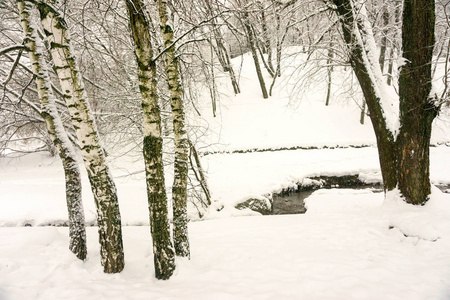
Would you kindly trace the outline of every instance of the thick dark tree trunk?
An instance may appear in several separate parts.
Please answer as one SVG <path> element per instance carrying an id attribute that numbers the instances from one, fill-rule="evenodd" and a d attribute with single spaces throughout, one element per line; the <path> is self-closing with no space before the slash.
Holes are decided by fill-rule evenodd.
<path id="1" fill-rule="evenodd" d="M 379 96 L 377 92 L 381 87 L 382 82 L 374 81 L 374 77 L 370 75 L 374 69 L 379 67 L 364 51 L 371 51 L 365 48 L 371 33 L 364 20 L 360 20 L 361 16 L 356 16 L 353 0 L 333 0 L 341 23 L 345 41 L 348 46 L 352 66 L 360 84 L 367 104 L 376 136 L 383 180 L 385 190 L 392 190 L 398 187 L 406 202 L 414 204 L 422 204 L 426 202 L 430 192 L 429 169 L 429 148 L 432 122 L 440 108 L 430 99 L 431 81 L 431 63 L 434 40 L 434 1 L 428 0 L 405 0 L 404 5 L 402 38 L 403 55 L 407 62 L 402 68 L 399 81 L 400 107 L 400 129 L 396 138 L 388 128 Z M 365 37 L 358 40 L 358 34 Z"/>
<path id="2" fill-rule="evenodd" d="M 400 110 L 400 118 L 401 126 L 397 144 L 398 150 L 398 165 L 399 169 L 398 184 L 401 192 L 408 203 L 421 204 L 425 203 L 430 192 L 429 169 L 429 147 L 432 123 L 439 110 L 434 100 L 430 98 L 431 84 L 431 64 L 434 44 L 435 4 L 433 0 L 405 0 L 403 11 L 402 45 L 403 53 L 406 63 L 401 69 L 399 80 Z"/>

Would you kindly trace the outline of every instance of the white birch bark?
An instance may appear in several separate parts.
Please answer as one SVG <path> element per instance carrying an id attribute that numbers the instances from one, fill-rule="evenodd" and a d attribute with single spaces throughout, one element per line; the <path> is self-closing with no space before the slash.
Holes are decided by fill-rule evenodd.
<path id="1" fill-rule="evenodd" d="M 36 26 L 32 19 L 32 12 L 35 8 L 31 3 L 21 0 L 17 0 L 21 21 L 25 37 L 24 44 L 29 55 L 31 62 L 41 106 L 41 114 L 45 121 L 49 135 L 62 161 L 65 174 L 66 194 L 66 200 L 68 209 L 69 225 L 69 235 L 70 239 L 69 248 L 79 259 L 85 260 L 87 255 L 86 242 L 85 220 L 82 202 L 81 183 L 80 173 L 75 152 L 66 132 L 56 107 L 55 99 L 52 90 L 51 83 L 42 49 L 42 42 L 37 33 Z"/>
<path id="2" fill-rule="evenodd" d="M 168 216 L 168 206 L 166 194 L 162 156 L 161 117 L 158 102 L 156 71 L 156 67 L 153 57 L 153 52 L 150 34 L 149 17 L 145 12 L 145 5 L 142 0 L 125 0 L 127 7 L 132 35 L 135 47 L 136 60 L 138 66 L 139 86 L 142 99 L 142 103 L 144 124 L 144 136 L 143 149 L 145 165 L 149 211 L 150 217 L 150 226 L 153 242 L 153 248 L 155 271 L 156 278 L 161 279 L 169 279 L 175 270 L 175 252 L 172 244 L 170 232 L 170 226 Z"/>
<path id="3" fill-rule="evenodd" d="M 175 46 L 173 43 L 174 37 L 173 30 L 168 22 L 167 3 L 163 0 L 155 0 L 159 13 L 160 29 L 162 34 L 164 45 L 164 49 L 167 49 L 165 55 L 166 67 L 166 71 L 168 79 L 168 85 L 170 93 L 174 132 L 175 154 L 174 179 L 172 191 L 173 207 L 173 235 L 175 251 L 176 255 L 184 257 L 190 257 L 190 251 L 188 233 L 187 197 L 188 163 L 189 145 L 185 125 L 185 117 L 184 106 L 182 97 L 183 93 L 179 75 L 178 62 L 175 51 Z"/>
<path id="4" fill-rule="evenodd" d="M 95 123 L 91 113 L 87 96 L 83 84 L 82 77 L 77 68 L 70 40 L 68 29 L 64 19 L 57 9 L 60 3 L 54 0 L 47 0 L 38 3 L 42 25 L 50 45 L 50 51 L 70 115 L 77 135 L 94 196 L 97 212 L 97 218 L 99 229 L 99 234 L 101 261 L 105 273 L 119 273 L 124 267 L 124 257 L 122 239 L 121 220 L 115 184 L 105 161 L 104 152 L 100 145 Z"/>

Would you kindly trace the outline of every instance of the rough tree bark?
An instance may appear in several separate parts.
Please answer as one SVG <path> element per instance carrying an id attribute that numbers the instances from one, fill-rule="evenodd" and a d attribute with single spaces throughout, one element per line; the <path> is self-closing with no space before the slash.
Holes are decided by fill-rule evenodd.
<path id="1" fill-rule="evenodd" d="M 36 26 L 31 16 L 35 8 L 33 4 L 21 0 L 17 0 L 21 21 L 25 37 L 24 44 L 29 55 L 41 105 L 41 115 L 45 121 L 49 136 L 58 153 L 63 165 L 65 176 L 66 199 L 68 211 L 69 225 L 69 235 L 70 239 L 69 248 L 79 259 L 85 260 L 87 254 L 86 239 L 85 220 L 82 199 L 82 189 L 80 171 L 78 165 L 75 151 L 64 128 L 62 121 L 57 110 L 46 62 L 43 53 L 42 40 L 38 37 Z"/>
<path id="2" fill-rule="evenodd" d="M 171 99 L 171 103 L 174 133 L 175 154 L 174 171 L 174 178 L 172 191 L 173 219 L 173 237 L 175 252 L 177 256 L 186 257 L 190 257 L 190 251 L 188 235 L 188 225 L 189 219 L 187 215 L 187 194 L 188 164 L 189 146 L 185 124 L 185 116 L 183 98 L 183 92 L 180 80 L 178 64 L 178 59 L 175 52 L 174 37 L 173 30 L 168 21 L 167 3 L 163 0 L 155 0 L 159 15 L 160 30 L 163 38 L 164 46 L 166 50 L 165 57 L 165 65 Z"/>
<path id="3" fill-rule="evenodd" d="M 135 51 L 140 84 L 139 86 L 142 99 L 142 103 L 144 122 L 144 154 L 150 222 L 150 227 L 153 240 L 153 247 L 155 271 L 156 278 L 161 279 L 169 279 L 175 270 L 175 255 L 170 234 L 170 226 L 168 218 L 168 206 L 165 188 L 164 173 L 162 157 L 161 119 L 158 101 L 156 73 L 156 66 L 153 57 L 153 52 L 150 34 L 149 16 L 145 11 L 145 3 L 141 0 L 125 0 L 129 16 L 130 26 L 135 47 Z"/>
<path id="4" fill-rule="evenodd" d="M 429 168 L 429 148 L 433 121 L 439 111 L 440 107 L 430 95 L 432 85 L 431 66 L 435 37 L 434 33 L 435 23 L 435 0 L 405 0 L 403 10 L 402 41 L 403 56 L 406 62 L 401 68 L 399 80 L 400 110 L 400 130 L 397 141 L 398 161 L 399 166 L 398 185 L 400 190 L 407 201 L 416 204 L 422 204 L 426 202 L 430 191 Z"/>
<path id="5" fill-rule="evenodd" d="M 383 98 L 384 81 L 380 79 L 381 75 L 380 67 L 374 56 L 375 43 L 369 21 L 365 20 L 364 6 L 360 3 L 355 7 L 356 3 L 351 0 L 333 0 L 335 10 L 339 17 L 345 41 L 350 54 L 350 61 L 361 86 L 370 114 L 377 140 L 381 168 L 385 190 L 389 191 L 398 187 L 406 202 L 414 204 L 422 204 L 426 202 L 430 193 L 429 166 L 429 146 L 432 122 L 439 110 L 430 95 L 431 85 L 431 61 L 434 42 L 434 1 L 428 0 L 404 0 L 403 25 L 403 37 L 402 46 L 407 63 L 402 68 L 399 81 L 400 107 L 400 127 L 396 133 L 389 124 L 386 105 L 389 100 Z"/>
<path id="6" fill-rule="evenodd" d="M 97 210 L 97 217 L 99 236 L 101 260 L 105 273 L 117 273 L 122 271 L 124 267 L 124 258 L 122 238 L 121 220 L 116 188 L 105 160 L 104 151 L 100 144 L 95 122 L 91 114 L 89 103 L 81 75 L 78 70 L 72 48 L 67 25 L 62 15 L 58 12 L 61 2 L 53 0 L 48 0 L 37 3 L 45 33 L 50 44 L 50 51 L 56 72 L 59 79 L 64 96 L 79 142 L 83 158 L 91 185 Z"/>

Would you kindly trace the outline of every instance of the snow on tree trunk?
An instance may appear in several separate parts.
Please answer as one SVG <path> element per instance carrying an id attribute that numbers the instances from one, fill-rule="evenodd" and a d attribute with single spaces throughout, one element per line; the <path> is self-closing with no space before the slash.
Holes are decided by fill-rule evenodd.
<path id="1" fill-rule="evenodd" d="M 25 35 L 24 44 L 29 55 L 34 75 L 42 110 L 41 114 L 45 121 L 49 135 L 61 159 L 65 173 L 66 199 L 68 211 L 69 223 L 69 235 L 70 239 L 69 248 L 79 259 L 85 260 L 87 255 L 85 221 L 84 212 L 82 202 L 82 190 L 80 173 L 75 152 L 66 132 L 56 107 L 54 96 L 52 90 L 46 62 L 45 61 L 42 49 L 42 41 L 37 34 L 36 26 L 31 18 L 34 7 L 31 3 L 21 0 L 17 0 L 23 30 Z"/>
<path id="2" fill-rule="evenodd" d="M 189 147 L 185 125 L 185 118 L 182 87 L 180 82 L 178 64 L 178 59 L 175 54 L 175 47 L 173 44 L 174 35 L 173 30 L 168 22 L 167 3 L 162 0 L 155 0 L 159 14 L 160 29 L 162 34 L 165 49 L 167 49 L 165 55 L 166 66 L 166 71 L 168 79 L 168 85 L 170 93 L 174 132 L 175 154 L 174 179 L 172 191 L 173 219 L 173 237 L 176 256 L 190 257 L 190 251 L 188 235 L 187 196 L 188 162 Z"/>
<path id="3" fill-rule="evenodd" d="M 364 4 L 358 1 L 348 0 L 333 0 L 342 28 L 346 44 L 349 51 L 351 64 L 361 86 L 367 104 L 377 140 L 380 162 L 385 190 L 392 190 L 398 186 L 406 202 L 416 204 L 422 204 L 426 202 L 430 192 L 429 171 L 429 146 L 431 134 L 431 125 L 440 108 L 430 99 L 431 81 L 431 61 L 434 42 L 434 1 L 426 0 L 420 0 L 413 3 L 407 0 L 404 4 L 403 23 L 403 47 L 406 64 L 402 68 L 399 81 L 399 93 L 400 97 L 399 118 L 395 112 L 394 100 L 385 96 L 379 63 L 374 59 L 376 51 L 371 25 L 367 20 Z"/>
<path id="4" fill-rule="evenodd" d="M 145 5 L 142 0 L 127 0 L 126 4 L 129 15 L 131 31 L 135 47 L 136 60 L 138 66 L 139 86 L 142 99 L 143 114 L 144 120 L 144 154 L 148 199 L 150 218 L 150 227 L 153 240 L 153 247 L 155 270 L 155 276 L 159 279 L 169 279 L 175 270 L 175 254 L 170 235 L 170 226 L 168 218 L 168 206 L 165 188 L 164 173 L 162 155 L 161 118 L 158 102 L 156 74 L 156 66 L 153 60 L 153 52 L 150 35 L 149 16 L 145 14 Z"/>
<path id="5" fill-rule="evenodd" d="M 389 103 L 382 104 L 382 95 L 379 90 L 379 85 L 383 83 L 379 64 L 374 53 L 376 49 L 369 49 L 372 55 L 368 55 L 368 51 L 365 46 L 368 39 L 372 40 L 372 47 L 374 47 L 373 35 L 371 29 L 363 28 L 364 40 L 361 36 L 360 26 L 367 26 L 368 23 L 362 20 L 358 21 L 357 18 L 363 18 L 362 11 L 355 12 L 353 5 L 353 0 L 332 0 L 336 7 L 336 11 L 339 16 L 345 42 L 349 51 L 350 61 L 360 84 L 370 115 L 377 141 L 380 164 L 383 180 L 385 190 L 391 190 L 397 187 L 396 168 L 396 158 L 394 130 L 396 126 L 389 126 L 386 117 L 390 110 L 383 110 Z M 378 80 L 374 80 L 376 76 L 372 70 L 377 70 Z M 395 117 L 391 115 L 390 118 Z"/>
<path id="6" fill-rule="evenodd" d="M 93 193 L 97 210 L 97 220 L 98 224 L 101 260 L 105 273 L 118 273 L 124 269 L 124 257 L 122 239 L 121 219 L 115 184 L 105 161 L 104 152 L 100 145 L 95 123 L 91 114 L 89 104 L 80 73 L 77 68 L 66 23 L 64 19 L 57 9 L 59 2 L 49 0 L 38 3 L 41 18 L 41 22 L 50 45 L 50 51 L 54 64 L 69 111 L 77 135 Z"/>

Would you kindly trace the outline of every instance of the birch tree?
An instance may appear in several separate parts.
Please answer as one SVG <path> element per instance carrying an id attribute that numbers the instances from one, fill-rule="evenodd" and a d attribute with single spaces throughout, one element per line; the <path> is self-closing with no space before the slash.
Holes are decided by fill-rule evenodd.
<path id="1" fill-rule="evenodd" d="M 428 199 L 430 192 L 429 167 L 429 149 L 432 123 L 440 109 L 440 104 L 431 92 L 431 65 L 434 42 L 435 10 L 434 0 L 404 0 L 402 36 L 402 47 L 405 63 L 401 68 L 399 83 L 399 106 L 395 105 L 396 101 L 389 96 L 385 82 L 382 77 L 374 38 L 364 3 L 356 0 L 332 0 L 325 2 L 335 11 L 338 16 L 349 55 L 350 62 L 361 86 L 367 105 L 376 136 L 381 169 L 385 191 L 391 191 L 398 187 L 406 202 L 414 204 L 424 204 Z"/>
<path id="2" fill-rule="evenodd" d="M 178 59 L 175 52 L 174 37 L 173 30 L 168 21 L 167 5 L 166 1 L 160 0 L 155 0 L 159 15 L 160 29 L 162 34 L 165 50 L 165 65 L 168 81 L 169 92 L 170 90 L 175 148 L 174 179 L 172 191 L 173 219 L 173 235 L 175 251 L 176 255 L 186 257 L 190 256 L 188 233 L 187 200 L 188 159 L 189 148 L 185 124 L 185 116 L 183 99 L 183 93 L 179 74 Z"/>
<path id="3" fill-rule="evenodd" d="M 156 278 L 161 279 L 169 279 L 175 270 L 175 255 L 170 234 L 170 226 L 168 218 L 168 206 L 166 194 L 162 156 L 161 115 L 158 102 L 157 85 L 157 73 L 155 61 L 153 59 L 153 50 L 150 33 L 150 17 L 145 10 L 145 5 L 142 0 L 125 0 L 129 16 L 130 26 L 135 47 L 136 60 L 138 66 L 139 88 L 141 93 L 144 122 L 144 134 L 143 149 L 145 165 L 150 222 L 150 227 L 153 240 L 153 248 L 155 271 Z"/>
<path id="4" fill-rule="evenodd" d="M 89 102 L 84 87 L 82 78 L 78 70 L 71 43 L 68 28 L 63 16 L 58 10 L 61 5 L 59 0 L 46 0 L 38 3 L 41 20 L 46 35 L 50 45 L 50 51 L 56 72 L 74 125 L 91 185 L 97 210 L 97 218 L 99 235 L 101 260 L 105 273 L 119 273 L 124 267 L 124 258 L 122 238 L 121 220 L 116 188 L 105 160 L 104 151 L 100 145 L 96 125 L 90 111 Z"/>
<path id="5" fill-rule="evenodd" d="M 85 221 L 82 200 L 80 171 L 78 165 L 76 155 L 72 145 L 64 129 L 63 124 L 56 108 L 56 104 L 50 83 L 50 79 L 42 49 L 42 42 L 37 34 L 36 25 L 31 18 L 33 9 L 33 4 L 21 0 L 17 1 L 22 25 L 25 37 L 24 44 L 31 60 L 35 80 L 41 105 L 41 115 L 44 119 L 47 127 L 48 133 L 61 159 L 64 168 L 66 189 L 66 200 L 68 209 L 69 223 L 69 235 L 70 239 L 69 248 L 79 259 L 84 260 L 87 254 L 86 241 Z"/>

